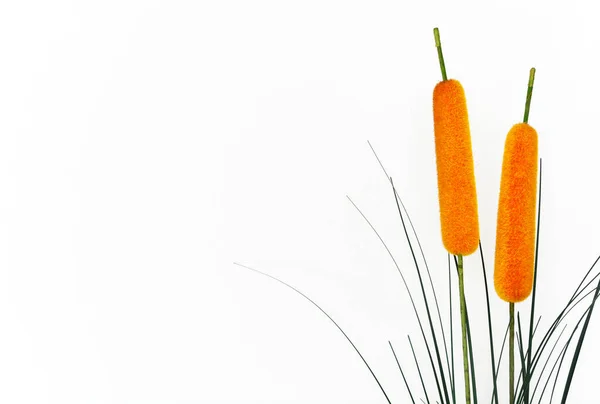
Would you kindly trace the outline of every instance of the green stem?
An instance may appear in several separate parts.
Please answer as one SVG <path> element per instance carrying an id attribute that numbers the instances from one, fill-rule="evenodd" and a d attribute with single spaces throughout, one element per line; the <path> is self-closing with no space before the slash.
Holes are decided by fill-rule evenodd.
<path id="1" fill-rule="evenodd" d="M 514 303 L 510 302 L 509 305 L 509 368 L 509 403 L 514 404 L 515 400 L 514 381 L 514 338 L 515 334 L 514 315 Z"/>
<path id="2" fill-rule="evenodd" d="M 440 67 L 442 75 L 443 81 L 447 81 L 447 77 L 445 65 L 442 50 L 439 29 L 436 27 L 434 30 L 435 45 L 436 45 Z"/>
<path id="3" fill-rule="evenodd" d="M 528 123 L 529 114 L 532 95 L 534 81 L 535 75 L 535 68 L 531 68 L 530 71 L 526 101 L 525 108 L 523 123 Z"/>
<path id="4" fill-rule="evenodd" d="M 465 393 L 466 404 L 471 404 L 470 393 L 469 364 L 468 358 L 467 335 L 466 306 L 464 288 L 463 265 L 463 258 L 461 254 L 457 256 L 458 267 L 459 289 L 460 305 L 461 319 L 462 337 L 463 357 L 464 371 Z"/>

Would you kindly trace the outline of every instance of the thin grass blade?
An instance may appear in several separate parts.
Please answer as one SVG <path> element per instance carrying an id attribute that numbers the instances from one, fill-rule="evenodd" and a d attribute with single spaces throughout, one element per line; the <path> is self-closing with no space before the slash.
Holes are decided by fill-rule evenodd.
<path id="1" fill-rule="evenodd" d="M 493 336 L 492 321 L 488 285 L 483 252 L 481 241 L 479 241 L 479 248 L 482 266 L 482 270 L 484 279 L 486 302 L 487 312 L 490 349 L 491 362 L 492 378 L 494 386 L 493 392 L 493 396 L 496 404 L 499 404 L 498 397 L 496 381 L 495 362 Z"/>
<path id="2" fill-rule="evenodd" d="M 411 349 L 415 363 L 422 386 L 425 396 L 427 403 L 428 404 L 430 403 L 427 392 L 427 389 L 425 385 L 419 365 L 414 349 L 413 345 L 411 341 L 410 336 L 407 336 L 408 338 Z"/>
<path id="3" fill-rule="evenodd" d="M 312 304 L 324 314 L 338 329 L 354 349 L 365 365 L 376 382 L 379 388 L 385 397 L 386 401 L 390 404 L 392 404 L 385 390 L 369 364 L 356 346 L 347 334 L 329 314 L 314 301 L 298 289 L 274 276 L 242 264 L 236 263 L 234 262 L 235 265 L 245 268 L 272 279 L 289 288 L 297 293 Z"/>
<path id="4" fill-rule="evenodd" d="M 541 220 L 542 174 L 542 160 L 540 157 L 539 164 L 538 195 L 538 209 L 537 216 L 536 239 L 534 266 L 534 274 L 530 315 L 529 338 L 527 352 L 527 377 L 524 381 L 524 386 L 525 404 L 529 404 L 529 393 L 530 379 L 532 374 L 531 361 L 533 338 L 533 323 L 534 319 L 537 284 L 539 243 L 540 225 Z"/>
<path id="5" fill-rule="evenodd" d="M 400 275 L 408 295 L 420 329 L 423 340 L 425 344 L 436 384 L 441 399 L 442 395 L 437 372 L 427 337 L 426 336 L 421 319 L 417 310 L 415 302 L 407 282 L 396 260 L 391 251 L 377 230 L 360 209 L 352 200 L 348 195 L 347 198 L 367 223 L 376 235 L 388 253 Z"/>
<path id="6" fill-rule="evenodd" d="M 389 344 L 401 374 L 405 385 L 409 394 L 410 397 L 413 404 L 415 404 L 415 402 L 409 385 L 405 377 L 405 375 L 400 364 L 393 347 L 391 341 L 388 341 Z"/>
<path id="7" fill-rule="evenodd" d="M 432 337 L 441 380 L 444 393 L 444 398 L 440 393 L 440 400 L 449 404 L 450 400 L 445 377 L 435 330 L 433 324 L 429 305 L 420 270 L 406 226 L 400 205 L 397 197 L 397 193 L 391 177 L 389 178 L 392 185 L 392 189 L 394 193 L 394 196 L 404 232 L 408 243 L 419 280 L 423 299 L 425 304 L 426 311 Z"/>
<path id="8" fill-rule="evenodd" d="M 468 307 L 467 302 L 465 296 L 465 311 L 466 317 L 467 339 L 468 343 L 469 359 L 471 367 L 471 378 L 472 392 L 473 404 L 477 404 L 478 401 L 475 366 L 474 361 L 474 357 L 472 343 L 470 325 L 468 311 Z"/>
<path id="9" fill-rule="evenodd" d="M 579 356 L 587 330 L 598 294 L 600 293 L 600 281 L 596 289 L 596 293 L 589 308 L 589 310 L 578 341 L 573 358 L 571 363 L 564 390 L 561 402 L 563 404 L 566 402 L 570 388 L 575 369 L 578 361 Z"/>

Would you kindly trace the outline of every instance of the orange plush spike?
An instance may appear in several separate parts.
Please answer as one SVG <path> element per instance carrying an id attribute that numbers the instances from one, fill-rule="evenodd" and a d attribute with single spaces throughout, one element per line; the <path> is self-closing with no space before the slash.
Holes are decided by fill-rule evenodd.
<path id="1" fill-rule="evenodd" d="M 508 302 L 515 303 L 525 300 L 531 292 L 533 284 L 536 222 L 536 199 L 538 156 L 538 135 L 534 128 L 526 123 L 520 123 L 513 126 L 507 135 L 504 152 L 497 222 L 494 281 L 496 291 L 499 297 Z"/>
<path id="2" fill-rule="evenodd" d="M 465 94 L 462 86 L 458 80 L 446 80 L 437 84 L 434 90 L 433 100 L 434 125 L 441 226 L 443 243 L 448 252 L 455 255 L 469 255 L 477 249 L 479 241 L 479 234 L 478 211 L 472 150 L 468 117 Z"/>

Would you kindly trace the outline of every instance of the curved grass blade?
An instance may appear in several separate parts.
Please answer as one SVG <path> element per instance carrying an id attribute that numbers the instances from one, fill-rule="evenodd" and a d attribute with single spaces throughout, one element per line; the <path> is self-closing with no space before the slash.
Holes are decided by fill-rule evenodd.
<path id="1" fill-rule="evenodd" d="M 590 305 L 583 313 L 580 317 L 569 337 L 557 359 L 548 378 L 547 384 L 550 379 L 551 379 L 554 368 L 558 365 L 556 374 L 553 385 L 550 401 L 552 401 L 556 387 L 559 374 L 565 357 L 569 346 L 573 339 L 581 323 L 589 312 L 591 307 L 599 296 L 596 294 Z"/>
<path id="2" fill-rule="evenodd" d="M 535 254 L 534 269 L 533 286 L 530 317 L 529 324 L 529 343 L 527 349 L 527 370 L 528 380 L 524 380 L 525 389 L 525 404 L 529 404 L 529 392 L 530 380 L 533 373 L 532 361 L 533 343 L 533 336 L 532 332 L 535 307 L 535 300 L 537 288 L 538 261 L 539 251 L 539 241 L 541 217 L 542 195 L 542 160 L 540 157 L 540 167 L 538 193 L 538 207 Z M 597 260 L 583 278 L 580 283 L 575 292 L 563 310 L 559 315 L 542 340 L 540 344 L 540 350 L 535 353 L 539 353 L 536 363 L 541 355 L 543 349 L 549 341 L 550 337 L 558 327 L 563 318 L 567 315 L 570 310 L 566 310 L 572 302 L 577 298 L 579 289 L 593 268 Z M 586 285 L 580 293 L 588 286 Z M 577 302 L 573 307 L 579 303 Z"/>
<path id="3" fill-rule="evenodd" d="M 473 404 L 477 404 L 478 400 L 477 392 L 475 364 L 474 363 L 473 351 L 471 335 L 469 318 L 466 297 L 465 298 L 465 309 L 466 319 L 467 337 L 469 356 L 471 367 L 471 376 L 472 392 Z"/>
<path id="4" fill-rule="evenodd" d="M 410 397 L 413 404 L 415 404 L 414 398 L 413 397 L 412 392 L 408 384 L 401 366 L 395 352 L 391 343 L 391 341 L 388 341 L 389 344 L 401 374 L 405 385 L 409 394 Z"/>
<path id="5" fill-rule="evenodd" d="M 568 340 L 558 366 L 557 371 L 552 390 L 550 398 L 550 402 L 552 402 L 557 384 L 558 379 L 563 362 L 566 356 L 567 351 L 570 344 L 575 333 L 575 330 L 579 327 L 576 327 L 573 333 Z"/>
<path id="6" fill-rule="evenodd" d="M 572 303 L 585 291 L 585 287 L 582 288 L 582 286 L 589 275 L 600 260 L 600 256 L 598 256 L 587 272 L 571 297 L 565 306 L 556 318 L 542 339 L 538 348 L 533 356 L 533 361 L 532 368 L 533 370 L 539 361 L 541 355 L 552 336 L 561 323 L 566 317 L 566 313 L 571 310 L 569 308 L 576 306 Z M 595 275 L 592 279 L 596 279 L 600 274 L 600 273 Z M 590 284 L 590 280 L 586 286 Z"/>
<path id="7" fill-rule="evenodd" d="M 518 390 L 519 383 L 522 377 L 524 383 L 527 376 L 526 371 L 527 373 L 526 360 L 524 350 L 523 341 L 523 337 L 520 318 L 520 314 L 518 311 L 517 316 L 517 328 L 518 326 L 517 335 L 517 340 L 519 351 L 520 358 L 521 362 L 521 368 L 519 374 L 519 378 L 517 384 L 515 388 L 514 397 L 518 397 L 518 393 L 519 389 Z"/>
<path id="8" fill-rule="evenodd" d="M 495 400 L 496 404 L 498 404 L 498 397 L 496 381 L 495 362 L 493 338 L 492 321 L 490 305 L 488 285 L 484 259 L 482 246 L 479 240 L 479 247 L 481 259 L 483 276 L 484 278 L 485 290 L 486 302 L 488 321 L 488 326 L 490 347 L 492 378 L 494 386 L 493 393 L 493 397 Z"/>
<path id="9" fill-rule="evenodd" d="M 424 382 L 417 358 L 409 335 L 407 336 L 409 341 L 409 342 L 413 356 L 417 369 L 418 373 L 423 389 L 427 403 L 428 404 L 430 404 L 429 397 L 428 399 L 427 389 Z"/>
<path id="10" fill-rule="evenodd" d="M 407 230 L 402 212 L 399 203 L 396 190 L 391 177 L 390 178 L 390 182 L 391 182 L 398 211 L 402 224 L 402 225 L 413 259 L 421 288 L 422 295 L 424 300 L 427 316 L 432 336 L 441 379 L 446 403 L 450 402 L 448 391 L 439 349 L 436 335 L 432 320 L 428 301 L 419 267 L 409 235 Z M 443 399 L 440 393 L 440 400 L 444 403 L 444 397 Z"/>
<path id="11" fill-rule="evenodd" d="M 568 305 L 562 310 L 561 314 L 557 317 L 552 325 L 544 337 L 533 358 L 532 366 L 531 370 L 530 379 L 533 377 L 534 371 L 537 367 L 548 344 L 551 340 L 557 328 L 572 310 L 580 303 L 589 295 L 593 293 L 595 289 L 586 294 L 574 303 L 573 304 L 572 299 Z M 534 331 L 534 337 L 539 323 L 539 318 Z M 578 296 L 585 290 L 583 290 L 577 293 L 572 296 Z M 524 394 L 524 390 L 521 390 L 520 394 Z M 581 317 L 577 325 L 582 321 Z M 518 397 L 521 399 L 523 397 Z M 517 402 L 522 402 L 521 400 Z"/>
<path id="12" fill-rule="evenodd" d="M 532 294 L 532 301 L 530 311 L 530 317 L 529 338 L 527 352 L 527 377 L 524 381 L 524 386 L 525 404 L 529 404 L 529 393 L 530 379 L 532 375 L 531 358 L 533 339 L 533 325 L 535 309 L 537 282 L 537 271 L 538 263 L 539 245 L 540 223 L 541 219 L 542 175 L 542 160 L 540 157 L 539 162 L 538 198 L 538 205 L 536 235 L 535 257 L 534 260 L 534 274 Z"/>
<path id="13" fill-rule="evenodd" d="M 565 354 L 567 349 L 570 342 L 570 340 L 568 340 L 563 346 L 556 359 L 553 365 L 547 378 L 541 393 L 539 403 L 541 403 L 542 399 L 551 379 L 552 381 L 552 376 L 560 360 L 564 355 Z"/>
<path id="14" fill-rule="evenodd" d="M 507 325 L 505 332 L 498 359 L 498 362 L 495 373 L 495 377 L 497 380 L 497 377 L 499 373 L 501 363 L 505 345 L 509 330 L 510 325 Z M 496 390 L 497 386 L 496 379 L 494 382 L 494 387 Z M 493 403 L 494 396 L 492 394 L 492 397 L 490 401 L 491 404 Z"/>
<path id="15" fill-rule="evenodd" d="M 548 356 L 541 371 L 540 371 L 538 379 L 530 398 L 531 402 L 533 402 L 535 396 L 539 385 L 542 379 L 542 377 L 547 366 L 549 364 L 556 347 L 557 346 L 560 339 L 566 329 L 567 325 L 565 325 L 561 331 L 550 352 Z"/>
<path id="16" fill-rule="evenodd" d="M 233 262 L 235 266 L 236 265 L 248 269 L 262 275 L 272 279 L 280 283 L 294 291 L 310 302 L 324 314 L 337 328 L 343 335 L 350 344 L 354 349 L 361 359 L 365 365 L 376 382 L 388 403 L 391 404 L 391 402 L 386 392 L 370 366 L 359 350 L 346 333 L 330 315 L 315 302 L 301 291 L 289 284 L 271 275 L 245 265 Z"/>
<path id="17" fill-rule="evenodd" d="M 456 403 L 454 380 L 454 372 L 450 370 L 450 364 L 445 332 L 438 301 L 437 296 L 425 254 L 424 253 L 420 240 L 409 214 L 403 202 L 393 184 L 392 178 L 388 174 L 383 164 L 369 141 L 367 141 L 386 178 L 390 183 L 394 191 L 394 195 L 404 211 L 412 232 L 414 235 L 424 263 L 433 295 L 439 323 L 441 330 L 447 367 L 450 380 L 449 381 L 451 387 L 454 404 Z M 452 319 L 450 325 L 452 328 Z"/>
<path id="18" fill-rule="evenodd" d="M 563 361 L 565 355 L 569 345 L 581 322 L 588 312 L 589 306 L 580 317 L 570 336 L 565 344 L 561 350 L 552 367 L 550 373 L 547 378 L 541 393 L 539 403 L 541 401 L 551 379 L 555 369 L 559 371 Z M 561 321 L 565 318 L 567 314 L 579 304 L 583 299 L 596 291 L 596 288 L 586 294 L 581 298 L 574 304 L 565 308 L 569 307 L 565 314 L 562 316 Z M 537 364 L 541 357 L 541 354 L 534 358 L 532 368 L 535 368 Z M 552 397 L 555 390 L 558 377 L 557 375 L 553 384 Z M 558 343 L 563 332 L 566 328 L 566 324 L 563 329 L 557 338 L 555 345 Z M 538 381 L 538 385 L 541 380 L 541 373 Z M 534 335 L 537 328 L 537 324 L 534 330 Z M 551 337 L 554 333 L 550 333 Z M 551 356 L 552 350 L 549 355 Z M 537 383 L 536 385 L 536 391 L 537 389 Z M 580 293 L 584 292 L 582 290 Z M 549 337 L 548 341 L 551 339 Z M 551 358 L 549 357 L 547 361 Z"/>
<path id="19" fill-rule="evenodd" d="M 599 255 L 585 275 L 566 305 L 556 318 L 542 339 L 539 346 L 536 350 L 532 360 L 533 360 L 531 370 L 532 374 L 539 363 L 541 359 L 542 355 L 555 332 L 571 311 L 584 300 L 584 298 L 593 293 L 595 289 L 586 293 L 583 297 L 579 298 L 580 295 L 584 293 L 586 289 L 600 274 L 596 274 L 586 285 L 582 287 L 585 281 L 593 269 L 600 259 Z"/>
<path id="20" fill-rule="evenodd" d="M 595 289 L 592 290 L 588 292 L 583 296 L 573 305 L 569 308 L 565 314 L 565 316 L 569 314 L 579 303 L 592 294 L 595 293 Z"/>
<path id="21" fill-rule="evenodd" d="M 561 402 L 563 404 L 565 403 L 569 393 L 570 387 L 572 380 L 579 356 L 587 330 L 589 324 L 596 300 L 600 292 L 600 281 L 596 289 L 596 293 L 589 308 L 589 310 L 578 341 L 572 361 L 570 367 L 563 394 Z"/>
<path id="22" fill-rule="evenodd" d="M 403 274 L 393 255 L 385 242 L 378 232 L 372 224 L 358 207 L 352 200 L 351 198 L 347 196 L 348 199 L 374 232 L 390 256 L 396 268 L 400 275 L 405 287 L 412 305 L 423 339 L 425 343 L 429 358 L 440 397 L 443 401 L 441 390 L 436 369 L 431 352 L 431 350 L 423 327 L 422 322 L 415 304 L 414 299 Z"/>
<path id="23" fill-rule="evenodd" d="M 517 337 L 518 339 L 519 349 L 523 352 L 520 352 L 521 365 L 521 369 L 517 383 L 515 387 L 515 403 L 522 404 L 525 398 L 524 393 L 524 387 L 519 386 L 523 378 L 524 381 L 525 373 L 527 369 L 524 365 L 526 365 L 526 355 L 524 347 L 523 336 L 521 326 L 520 317 L 520 313 L 517 313 L 518 321 L 518 333 Z M 533 330 L 533 336 L 535 336 L 541 317 L 540 315 Z"/>

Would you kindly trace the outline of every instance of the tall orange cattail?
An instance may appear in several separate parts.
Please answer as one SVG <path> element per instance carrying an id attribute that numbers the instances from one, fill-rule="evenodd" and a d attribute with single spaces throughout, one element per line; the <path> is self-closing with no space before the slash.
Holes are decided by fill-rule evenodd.
<path id="1" fill-rule="evenodd" d="M 538 135 L 534 128 L 527 123 L 535 73 L 535 69 L 531 68 L 525 112 L 524 123 L 515 124 L 509 132 L 506 139 L 503 160 L 497 221 L 494 281 L 496 291 L 500 298 L 511 303 L 523 301 L 530 295 L 533 286 L 536 221 L 536 199 L 538 156 Z"/>
<path id="2" fill-rule="evenodd" d="M 433 95 L 433 108 L 435 141 L 442 240 L 447 251 L 455 255 L 469 255 L 477 249 L 479 241 L 479 232 L 478 211 L 473 159 L 469 123 L 465 94 L 462 86 L 458 80 L 445 80 L 436 85 Z"/>
<path id="3" fill-rule="evenodd" d="M 531 292 L 533 284 L 536 219 L 536 200 L 538 156 L 538 135 L 534 128 L 526 123 L 520 123 L 513 126 L 507 135 L 504 152 L 498 210 L 495 261 L 494 281 L 496 292 L 503 300 L 514 303 L 525 300 Z"/>
<path id="4" fill-rule="evenodd" d="M 465 394 L 465 403 L 470 404 L 470 386 L 467 336 L 466 305 L 464 284 L 463 255 L 469 255 L 477 249 L 479 241 L 479 230 L 477 201 L 469 123 L 465 95 L 462 85 L 456 80 L 447 80 L 438 28 L 434 28 L 434 34 L 443 81 L 437 84 L 433 93 L 433 107 L 435 142 L 442 241 L 448 252 L 457 256 L 457 271 L 458 275 L 461 321 Z"/>
<path id="5" fill-rule="evenodd" d="M 515 303 L 525 300 L 531 294 L 534 278 L 536 203 L 538 149 L 538 134 L 528 123 L 528 119 L 535 72 L 533 67 L 530 72 L 524 118 L 522 123 L 513 126 L 506 137 L 502 168 L 497 225 L 494 279 L 495 288 L 499 297 L 509 303 L 509 404 L 515 404 L 514 363 L 515 350 L 514 346 L 515 332 L 514 309 Z M 529 383 L 524 383 L 525 397 L 529 397 Z M 528 356 L 527 369 L 531 369 L 531 362 Z M 530 328 L 533 326 L 533 310 L 532 312 Z M 532 342 L 530 333 L 530 347 Z"/>

